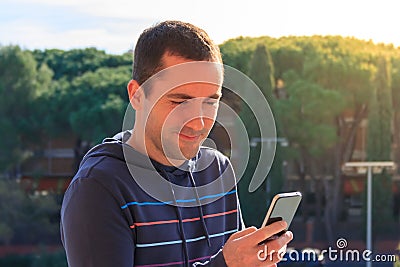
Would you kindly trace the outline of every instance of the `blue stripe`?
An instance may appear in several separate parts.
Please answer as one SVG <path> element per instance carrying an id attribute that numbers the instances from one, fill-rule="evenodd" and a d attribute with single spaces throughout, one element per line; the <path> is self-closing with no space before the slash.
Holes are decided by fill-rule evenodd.
<path id="1" fill-rule="evenodd" d="M 238 229 L 232 229 L 234 230 L 227 231 L 220 233 L 210 235 L 210 237 L 215 237 L 222 236 L 227 234 L 234 233 L 238 231 Z"/>
<path id="2" fill-rule="evenodd" d="M 128 206 L 135 205 L 141 206 L 146 205 L 163 205 L 170 204 L 174 203 L 171 201 L 167 201 L 169 202 L 130 202 L 120 207 L 122 208 L 120 209 L 124 209 L 128 207 Z"/>
<path id="3" fill-rule="evenodd" d="M 178 244 L 182 243 L 182 240 L 173 240 L 175 241 L 171 241 L 152 243 L 136 244 L 136 247 L 143 248 L 148 247 L 161 246 L 165 245 Z M 235 229 L 231 230 L 223 232 L 210 235 L 210 238 L 221 236 L 228 234 L 230 234 L 238 231 L 238 229 Z M 189 239 L 186 240 L 187 243 L 192 242 L 198 241 L 207 238 L 204 236 L 200 236 L 200 237 Z"/>
<path id="4" fill-rule="evenodd" d="M 174 203 L 172 202 L 174 201 L 162 202 L 139 202 L 133 201 L 135 202 L 129 202 L 121 207 L 121 209 L 124 209 L 128 207 L 128 206 L 135 205 L 141 206 L 148 205 L 166 205 Z M 232 190 L 232 191 L 221 193 L 213 195 L 209 195 L 201 197 L 198 199 L 201 200 L 210 198 L 214 198 L 226 195 L 230 195 L 231 194 L 236 193 L 236 190 Z M 176 200 L 177 203 L 181 203 L 194 202 L 197 200 L 195 199 L 184 199 L 182 200 Z"/>
<path id="5" fill-rule="evenodd" d="M 175 241 L 170 241 L 164 242 L 152 243 L 136 244 L 136 247 L 142 248 L 147 247 L 161 246 L 166 245 L 177 244 L 182 243 L 182 240 L 177 240 Z"/>

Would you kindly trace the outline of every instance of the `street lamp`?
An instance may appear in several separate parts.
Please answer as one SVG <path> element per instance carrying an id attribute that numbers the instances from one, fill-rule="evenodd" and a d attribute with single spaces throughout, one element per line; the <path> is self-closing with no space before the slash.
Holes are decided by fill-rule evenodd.
<path id="1" fill-rule="evenodd" d="M 387 161 L 381 162 L 377 162 L 371 161 L 373 162 L 348 162 L 344 164 L 343 172 L 348 172 L 352 170 L 356 170 L 356 173 L 365 173 L 365 170 L 367 170 L 367 218 L 366 246 L 367 250 L 372 251 L 372 172 L 377 173 L 381 173 L 384 169 L 388 169 L 392 171 L 396 168 L 395 162 Z M 366 264 L 367 267 L 371 267 L 371 261 L 367 261 Z"/>
<path id="2" fill-rule="evenodd" d="M 270 148 L 272 142 L 273 143 L 281 143 L 279 144 L 283 147 L 287 147 L 289 144 L 288 140 L 285 138 L 280 137 L 276 138 L 266 138 L 253 137 L 250 141 L 250 146 L 252 147 L 256 147 L 257 145 L 257 143 L 266 143 L 268 144 L 268 148 Z"/>
<path id="3" fill-rule="evenodd" d="M 289 146 L 289 142 L 286 138 L 282 137 L 267 138 L 253 137 L 250 141 L 250 146 L 254 148 L 257 147 L 258 143 L 267 143 L 268 149 L 270 149 L 272 144 L 275 143 L 279 144 L 283 147 L 285 147 Z M 270 179 L 267 179 L 266 185 L 265 186 L 266 188 L 266 192 L 269 196 L 270 190 Z M 269 204 L 269 200 L 267 200 L 267 207 Z"/>

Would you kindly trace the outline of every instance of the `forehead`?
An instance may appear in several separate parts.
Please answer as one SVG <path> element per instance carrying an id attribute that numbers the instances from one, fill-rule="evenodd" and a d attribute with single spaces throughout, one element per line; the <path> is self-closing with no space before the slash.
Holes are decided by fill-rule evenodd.
<path id="1" fill-rule="evenodd" d="M 217 99 L 217 98 L 221 97 L 221 88 L 219 85 L 206 83 L 196 82 L 179 86 L 168 91 L 163 95 L 163 97 L 172 98 L 184 99 L 195 98 L 213 98 Z"/>
<path id="2" fill-rule="evenodd" d="M 220 63 L 205 61 L 194 61 L 175 56 L 166 56 L 163 60 L 163 65 L 164 69 L 152 76 L 146 83 L 149 83 L 150 91 L 150 96 L 159 98 L 160 97 L 178 93 L 187 94 L 193 97 L 208 97 L 215 94 L 221 94 L 221 88 L 223 80 L 223 67 Z"/>

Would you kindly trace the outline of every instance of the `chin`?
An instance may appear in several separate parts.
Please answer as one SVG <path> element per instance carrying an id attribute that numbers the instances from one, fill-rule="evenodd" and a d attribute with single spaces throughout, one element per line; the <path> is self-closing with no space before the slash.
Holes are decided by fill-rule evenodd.
<path id="1" fill-rule="evenodd" d="M 168 158 L 176 160 L 189 160 L 196 156 L 199 150 L 199 146 L 195 147 L 197 148 L 186 148 L 172 149 L 164 150 L 164 152 L 167 157 Z"/>
<path id="2" fill-rule="evenodd" d="M 191 159 L 197 155 L 200 148 L 199 144 L 198 146 L 195 147 L 197 148 L 185 149 L 181 149 L 181 152 L 185 158 L 186 159 Z"/>

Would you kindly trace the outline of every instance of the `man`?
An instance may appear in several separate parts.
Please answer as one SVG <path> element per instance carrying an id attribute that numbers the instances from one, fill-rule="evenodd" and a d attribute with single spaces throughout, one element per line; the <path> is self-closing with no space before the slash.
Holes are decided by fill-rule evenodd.
<path id="1" fill-rule="evenodd" d="M 215 122 L 220 99 L 223 73 L 221 56 L 218 48 L 204 31 L 190 24 L 177 21 L 165 21 L 144 31 L 138 41 L 134 53 L 133 78 L 127 86 L 131 106 L 136 110 L 134 128 L 113 139 L 108 139 L 88 152 L 82 161 L 78 171 L 65 194 L 61 214 L 61 233 L 69 265 L 73 267 L 82 266 L 120 266 L 274 266 L 280 259 L 282 250 L 292 238 L 292 233 L 288 232 L 276 239 L 263 243 L 266 239 L 283 230 L 286 222 L 278 222 L 259 230 L 254 227 L 243 229 L 236 189 L 236 180 L 229 160 L 216 150 L 201 146 Z M 270 254 L 260 258 L 260 252 Z"/>

